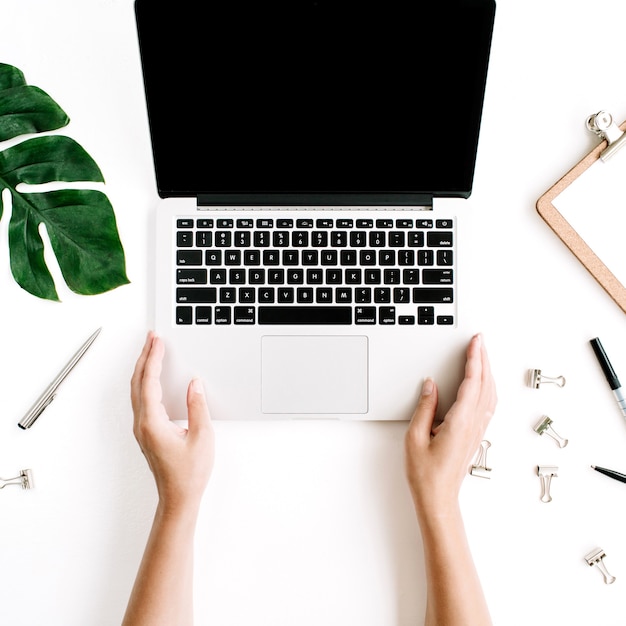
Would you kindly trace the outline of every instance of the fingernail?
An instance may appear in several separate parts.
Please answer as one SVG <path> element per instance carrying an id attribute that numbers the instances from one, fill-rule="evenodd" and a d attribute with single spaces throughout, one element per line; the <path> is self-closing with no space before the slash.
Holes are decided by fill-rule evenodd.
<path id="1" fill-rule="evenodd" d="M 198 378 L 193 378 L 191 384 L 192 392 L 202 395 L 204 395 L 204 387 L 202 381 Z"/>
<path id="2" fill-rule="evenodd" d="M 431 395 L 433 391 L 434 385 L 433 379 L 429 377 L 428 377 L 426 378 L 425 378 L 422 386 L 421 395 L 423 396 L 427 396 Z"/>

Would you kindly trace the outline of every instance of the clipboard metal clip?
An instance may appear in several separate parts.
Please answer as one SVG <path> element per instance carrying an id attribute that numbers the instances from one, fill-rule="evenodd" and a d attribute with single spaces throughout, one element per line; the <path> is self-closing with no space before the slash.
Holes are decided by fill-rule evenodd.
<path id="1" fill-rule="evenodd" d="M 606 161 L 626 143 L 626 135 L 614 121 L 612 115 L 604 111 L 588 116 L 586 123 L 586 128 L 608 142 L 607 147 L 601 152 L 600 157 L 601 161 Z"/>

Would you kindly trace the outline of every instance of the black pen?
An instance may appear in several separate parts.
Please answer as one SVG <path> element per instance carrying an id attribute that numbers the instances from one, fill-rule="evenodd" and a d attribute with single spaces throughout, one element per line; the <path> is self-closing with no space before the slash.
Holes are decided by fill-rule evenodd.
<path id="1" fill-rule="evenodd" d="M 591 468 L 609 477 L 622 482 L 626 483 L 626 475 L 615 471 L 601 467 L 592 465 Z"/>
<path id="2" fill-rule="evenodd" d="M 606 378 L 620 408 L 623 416 L 626 417 L 626 399 L 623 394 L 621 384 L 609 360 L 599 339 L 597 337 L 589 341 L 599 362 Z"/>

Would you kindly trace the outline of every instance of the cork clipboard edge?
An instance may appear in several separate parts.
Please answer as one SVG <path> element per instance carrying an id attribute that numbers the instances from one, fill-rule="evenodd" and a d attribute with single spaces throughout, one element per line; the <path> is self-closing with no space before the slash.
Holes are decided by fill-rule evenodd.
<path id="1" fill-rule="evenodd" d="M 608 146 L 605 139 L 568 172 L 544 194 L 539 199 L 536 204 L 536 208 L 539 214 L 555 233 L 599 283 L 622 310 L 626 314 L 626 289 L 558 210 L 554 206 L 553 201 L 558 195 L 600 158 L 600 154 Z M 619 126 L 622 131 L 626 131 L 626 121 Z"/>

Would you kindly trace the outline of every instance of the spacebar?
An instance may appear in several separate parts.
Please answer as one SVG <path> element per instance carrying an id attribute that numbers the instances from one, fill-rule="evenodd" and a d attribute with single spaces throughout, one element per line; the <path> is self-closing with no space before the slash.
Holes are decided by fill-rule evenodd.
<path id="1" fill-rule="evenodd" d="M 328 306 L 260 306 L 258 309 L 258 323 L 267 325 L 278 324 L 294 325 L 301 324 L 319 324 L 323 325 L 342 324 L 352 324 L 352 308 L 343 306 L 338 307 Z"/>

